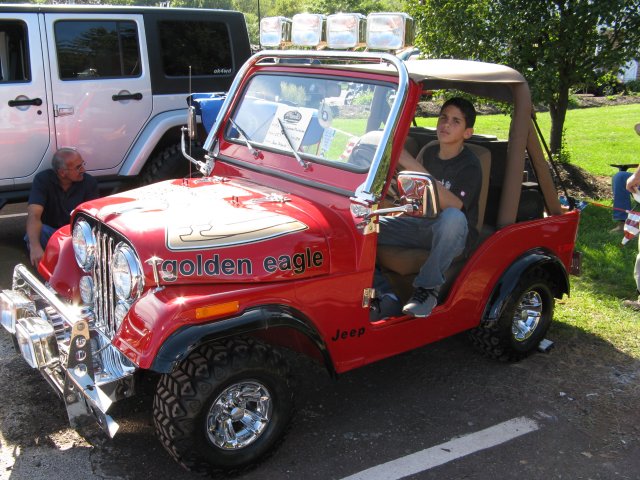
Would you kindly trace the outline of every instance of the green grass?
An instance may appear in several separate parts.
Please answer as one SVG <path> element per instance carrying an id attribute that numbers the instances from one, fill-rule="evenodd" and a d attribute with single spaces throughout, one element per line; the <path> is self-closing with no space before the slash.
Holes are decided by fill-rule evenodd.
<path id="1" fill-rule="evenodd" d="M 571 277 L 571 295 L 556 303 L 552 338 L 562 341 L 570 341 L 582 332 L 588 335 L 577 340 L 582 342 L 591 335 L 611 344 L 616 350 L 636 359 L 640 359 L 640 314 L 621 307 L 621 299 L 636 298 L 637 294 L 633 273 L 638 244 L 636 239 L 621 247 L 621 233 L 608 233 L 614 224 L 611 215 L 611 209 L 590 205 L 582 212 L 576 247 L 583 255 L 583 272 L 581 277 Z M 633 129 L 634 125 L 640 121 L 640 104 L 568 110 L 565 128 L 565 148 L 569 154 L 570 162 L 595 175 L 610 176 L 616 171 L 609 163 L 640 163 L 640 139 Z M 490 134 L 507 139 L 509 119 L 506 115 L 484 115 L 477 118 L 475 132 L 482 134 Z M 549 135 L 550 121 L 548 113 L 538 114 L 539 124 L 546 139 Z M 436 118 L 419 118 L 418 125 L 435 126 Z"/>
<path id="2" fill-rule="evenodd" d="M 631 164 L 640 162 L 640 138 L 634 133 L 634 125 L 640 121 L 640 103 L 631 105 L 609 106 L 594 108 L 573 109 L 568 111 L 565 123 L 565 147 L 570 157 L 570 162 L 595 175 L 609 176 L 618 171 L 611 167 L 611 163 Z M 479 115 L 476 122 L 475 132 L 481 134 L 491 134 L 503 139 L 507 138 L 510 118 L 505 115 Z M 537 118 L 544 137 L 548 141 L 550 130 L 550 113 L 538 113 Z M 436 118 L 418 118 L 418 125 L 423 126 L 435 126 Z"/>
<path id="3" fill-rule="evenodd" d="M 614 345 L 616 349 L 636 359 L 640 359 L 640 314 L 621 307 L 621 300 L 625 298 L 636 298 L 637 294 L 633 273 L 633 269 L 638 248 L 637 240 L 630 241 L 625 247 L 621 245 L 621 234 L 608 232 L 612 224 L 610 209 L 590 205 L 582 213 L 576 249 L 583 254 L 582 264 L 583 270 L 581 277 L 572 277 L 571 296 L 558 303 L 556 308 L 555 319 L 559 324 L 560 335 L 565 336 L 569 334 L 565 327 L 572 327 L 600 338 Z"/>

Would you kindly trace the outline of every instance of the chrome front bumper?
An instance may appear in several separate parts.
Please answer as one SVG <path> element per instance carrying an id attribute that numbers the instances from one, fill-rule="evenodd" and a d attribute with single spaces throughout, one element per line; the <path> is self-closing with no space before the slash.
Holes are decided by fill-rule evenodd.
<path id="1" fill-rule="evenodd" d="M 13 289 L 0 291 L 0 323 L 12 336 L 17 350 L 31 367 L 39 370 L 44 377 L 65 402 L 70 424 L 75 428 L 81 428 L 96 421 L 109 436 L 113 438 L 119 426 L 107 413 L 112 403 L 134 395 L 134 373 L 136 368 L 121 352 L 116 349 L 102 332 L 94 327 L 93 314 L 89 309 L 80 309 L 61 300 L 23 265 L 17 265 L 14 270 Z"/>

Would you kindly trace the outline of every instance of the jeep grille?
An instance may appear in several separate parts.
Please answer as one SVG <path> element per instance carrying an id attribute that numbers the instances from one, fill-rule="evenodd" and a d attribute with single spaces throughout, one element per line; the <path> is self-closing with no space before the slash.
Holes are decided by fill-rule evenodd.
<path id="1" fill-rule="evenodd" d="M 91 226 L 96 239 L 96 256 L 92 274 L 94 285 L 94 303 L 95 327 L 99 329 L 111 340 L 115 334 L 117 329 L 115 311 L 116 299 L 111 266 L 111 261 L 116 245 L 122 241 L 126 241 L 122 236 L 94 218 L 82 216 Z"/>
<path id="2" fill-rule="evenodd" d="M 93 271 L 93 277 L 95 288 L 95 311 L 98 328 L 102 328 L 104 332 L 109 338 L 113 338 L 116 329 L 115 322 L 115 295 L 112 278 L 111 267 L 111 260 L 116 241 L 109 232 L 96 228 L 94 230 L 97 242 L 96 260 Z"/>

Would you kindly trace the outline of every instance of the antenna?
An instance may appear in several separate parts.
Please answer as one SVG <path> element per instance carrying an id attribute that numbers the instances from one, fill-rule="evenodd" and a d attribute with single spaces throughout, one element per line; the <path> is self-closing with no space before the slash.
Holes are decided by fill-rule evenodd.
<path id="1" fill-rule="evenodd" d="M 192 79 L 192 65 L 189 65 L 188 70 L 188 89 L 189 93 L 187 122 L 188 120 L 189 142 L 188 150 L 190 158 L 192 155 L 192 137 L 191 139 L 192 132 L 196 132 L 195 131 L 196 126 L 194 121 L 195 119 L 193 102 Z M 189 178 L 193 177 L 192 176 L 192 167 L 190 163 L 189 168 Z"/>

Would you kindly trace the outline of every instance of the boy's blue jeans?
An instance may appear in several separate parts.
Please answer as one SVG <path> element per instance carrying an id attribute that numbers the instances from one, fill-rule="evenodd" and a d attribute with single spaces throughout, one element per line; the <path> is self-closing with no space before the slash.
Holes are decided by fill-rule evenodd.
<path id="1" fill-rule="evenodd" d="M 464 251 L 468 232 L 467 219 L 463 212 L 454 208 L 448 208 L 443 210 L 437 218 L 433 219 L 418 218 L 405 216 L 391 217 L 383 217 L 379 218 L 380 230 L 378 238 L 378 245 L 387 245 L 430 250 L 429 258 L 422 266 L 413 283 L 414 288 L 420 287 L 437 291 L 444 282 L 444 274 L 454 259 Z M 376 268 L 374 280 L 374 286 L 378 296 L 392 292 L 390 284 L 381 272 Z"/>
<path id="2" fill-rule="evenodd" d="M 619 171 L 612 177 L 613 205 L 614 208 L 612 216 L 614 221 L 619 221 L 624 222 L 628 216 L 625 210 L 631 210 L 631 194 L 626 189 L 626 185 L 627 179 L 633 174 L 628 171 Z"/>

